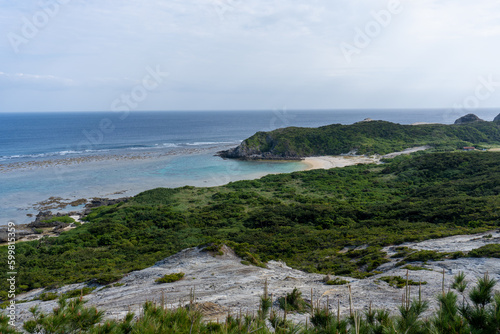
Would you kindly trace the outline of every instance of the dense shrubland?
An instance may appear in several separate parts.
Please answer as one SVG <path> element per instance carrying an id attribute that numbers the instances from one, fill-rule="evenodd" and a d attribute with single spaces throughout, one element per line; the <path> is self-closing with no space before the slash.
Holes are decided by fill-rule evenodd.
<path id="1" fill-rule="evenodd" d="M 128 272 L 145 268 L 166 257 L 186 248 L 210 243 L 230 245 L 248 264 L 261 265 L 270 260 L 281 259 L 292 267 L 312 272 L 360 277 L 372 275 L 378 266 L 387 261 L 382 246 L 459 234 L 483 231 L 497 227 L 500 217 L 500 154 L 492 152 L 464 152 L 460 153 L 424 153 L 395 158 L 383 165 L 360 165 L 338 169 L 309 171 L 278 175 L 270 175 L 258 180 L 233 182 L 225 186 L 210 188 L 155 189 L 141 193 L 128 202 L 95 209 L 86 218 L 88 222 L 55 238 L 49 238 L 17 244 L 16 257 L 18 268 L 18 292 L 76 282 L 112 283 Z M 499 256 L 498 247 L 490 246 L 471 252 L 471 256 Z M 402 263 L 424 258 L 431 260 L 435 254 L 405 254 Z M 7 281 L 0 281 L 0 298 L 6 299 Z M 7 252 L 4 246 L 0 253 L 0 264 L 5 267 Z"/>

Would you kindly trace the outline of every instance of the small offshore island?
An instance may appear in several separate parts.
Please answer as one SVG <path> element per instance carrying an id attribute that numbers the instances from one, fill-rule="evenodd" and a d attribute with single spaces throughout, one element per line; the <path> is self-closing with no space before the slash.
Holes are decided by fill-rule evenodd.
<path id="1" fill-rule="evenodd" d="M 308 157 L 339 156 L 363 156 L 362 164 L 357 160 L 344 168 L 322 169 L 266 176 L 255 180 L 239 181 L 216 187 L 158 188 L 112 202 L 101 201 L 90 208 L 76 221 L 66 215 L 40 213 L 34 225 L 43 238 L 15 244 L 19 271 L 17 291 L 17 323 L 33 328 L 44 325 L 42 316 L 34 320 L 28 309 L 37 306 L 47 319 L 57 319 L 66 324 L 78 318 L 75 309 L 90 317 L 88 328 L 97 333 L 126 333 L 118 329 L 133 325 L 141 332 L 153 324 L 167 333 L 160 320 L 173 324 L 186 318 L 185 332 L 218 333 L 323 333 L 359 329 L 360 323 L 372 328 L 429 333 L 443 318 L 462 332 L 477 328 L 471 319 L 482 309 L 485 334 L 496 326 L 500 297 L 492 297 L 500 288 L 491 282 L 500 280 L 500 163 L 500 152 L 493 152 L 500 144 L 500 115 L 492 122 L 482 121 L 474 115 L 466 115 L 451 125 L 431 124 L 403 125 L 382 121 L 364 121 L 349 125 L 336 124 L 317 128 L 287 128 L 257 133 L 234 148 L 218 153 L 222 158 L 252 160 L 302 160 Z M 0 281 L 0 299 L 8 306 L 8 281 Z M 73 298 L 72 310 L 62 300 L 56 313 L 49 315 L 58 304 L 58 297 Z M 462 314 L 446 312 L 463 304 L 471 307 Z M 473 295 L 477 285 L 485 296 L 480 303 Z M 4 267 L 7 262 L 7 247 L 3 246 L 0 256 Z M 105 332 L 104 319 L 117 330 Z M 374 155 L 384 163 L 376 164 L 368 157 Z M 64 312 L 71 320 L 57 318 Z M 48 237 L 55 229 L 59 237 Z M 139 316 L 127 315 L 130 310 Z"/>

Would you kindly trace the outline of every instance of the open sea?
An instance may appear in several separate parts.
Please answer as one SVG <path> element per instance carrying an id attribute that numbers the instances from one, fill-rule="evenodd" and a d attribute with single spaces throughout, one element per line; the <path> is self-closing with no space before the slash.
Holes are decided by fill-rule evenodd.
<path id="1" fill-rule="evenodd" d="M 142 191 L 158 187 L 201 186 L 218 186 L 236 180 L 256 178 L 271 173 L 283 173 L 303 170 L 307 166 L 300 162 L 257 162 L 225 160 L 213 155 L 218 151 L 237 146 L 241 141 L 259 131 L 267 131 L 289 126 L 314 127 L 336 123 L 351 124 L 368 118 L 406 124 L 425 122 L 450 124 L 465 113 L 448 110 L 372 110 L 272 111 L 243 111 L 169 112 L 132 112 L 128 114 L 104 112 L 40 113 L 0 113 L 0 226 L 12 220 L 19 224 L 32 222 L 34 218 L 27 216 L 37 213 L 40 208 L 59 202 L 70 202 L 81 198 L 106 197 L 113 198 L 134 195 Z M 498 110 L 480 109 L 473 112 L 480 117 L 490 121 L 498 114 Z M 69 206 L 62 210 L 56 209 L 52 211 L 77 210 L 82 206 Z"/>

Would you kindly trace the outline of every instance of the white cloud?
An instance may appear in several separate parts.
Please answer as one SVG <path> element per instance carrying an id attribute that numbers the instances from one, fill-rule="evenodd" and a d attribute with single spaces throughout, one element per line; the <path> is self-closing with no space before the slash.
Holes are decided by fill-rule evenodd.
<path id="1" fill-rule="evenodd" d="M 24 89 L 47 90 L 54 90 L 67 89 L 75 86 L 76 82 L 71 79 L 59 77 L 51 75 L 43 75 L 33 74 L 19 73 L 11 74 L 0 72 L 0 85 L 5 89 L 15 89 L 20 87 Z"/>
<path id="2" fill-rule="evenodd" d="M 32 99 L 12 99 L 7 93 L 1 96 L 0 103 L 15 109 L 49 109 L 53 104 L 44 105 L 43 96 L 49 100 L 66 98 L 68 108 L 97 110 L 109 104 L 119 91 L 126 91 L 143 78 L 146 67 L 159 65 L 172 75 L 145 103 L 150 109 L 179 109 L 274 108 L 282 105 L 314 108 L 407 106 L 445 106 L 475 85 L 477 76 L 499 73 L 496 64 L 500 54 L 500 47 L 497 42 L 500 32 L 500 2 L 488 0 L 400 0 L 404 10 L 365 48 L 348 64 L 340 51 L 341 42 L 352 42 L 357 28 L 363 29 L 373 18 L 371 12 L 387 9 L 388 0 L 257 0 L 253 1 L 233 0 L 146 0 L 72 0 L 17 55 L 12 51 L 6 38 L 0 41 L 0 63 L 7 74 L 0 74 L 0 86 L 28 94 L 27 90 L 60 90 L 52 96 L 44 94 L 34 103 Z M 20 32 L 23 16 L 28 17 L 40 8 L 37 0 L 16 1 L 0 0 L 0 32 Z M 486 102 L 493 106 L 499 99 L 493 98 Z M 375 98 L 360 99 L 361 94 Z"/>

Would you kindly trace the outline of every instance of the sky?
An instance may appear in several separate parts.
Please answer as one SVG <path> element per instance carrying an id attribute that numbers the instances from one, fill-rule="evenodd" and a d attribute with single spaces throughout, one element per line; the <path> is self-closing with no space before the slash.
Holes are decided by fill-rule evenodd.
<path id="1" fill-rule="evenodd" d="M 449 108 L 472 111 L 476 108 L 500 108 L 500 2 L 496 0 L 251 0 L 0 0 L 0 112 L 35 111 L 198 110 L 237 110 L 383 108 Z"/>

